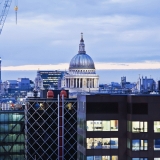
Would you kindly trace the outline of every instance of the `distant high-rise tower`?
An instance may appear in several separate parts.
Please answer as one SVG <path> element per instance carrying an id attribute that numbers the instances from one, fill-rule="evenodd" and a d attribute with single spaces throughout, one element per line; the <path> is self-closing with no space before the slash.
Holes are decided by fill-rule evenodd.
<path id="1" fill-rule="evenodd" d="M 1 75 L 1 56 L 0 59 L 0 94 L 1 92 L 1 82 L 2 84 Z"/>
<path id="2" fill-rule="evenodd" d="M 38 70 L 37 75 L 37 77 L 35 79 L 35 88 L 36 90 L 40 90 L 43 89 L 43 80 Z"/>
<path id="3" fill-rule="evenodd" d="M 1 56 L 0 58 L 0 83 L 1 81 Z"/>

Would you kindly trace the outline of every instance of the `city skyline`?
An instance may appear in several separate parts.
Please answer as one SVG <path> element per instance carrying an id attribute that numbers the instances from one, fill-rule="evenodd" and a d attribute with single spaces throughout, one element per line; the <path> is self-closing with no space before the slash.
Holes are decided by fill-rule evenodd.
<path id="1" fill-rule="evenodd" d="M 34 70 L 53 69 L 68 70 L 69 64 L 72 57 L 78 53 L 78 48 L 80 37 L 80 33 L 84 32 L 84 39 L 86 46 L 86 53 L 92 57 L 95 64 L 96 69 L 159 69 L 160 67 L 159 45 L 160 39 L 160 29 L 158 20 L 160 12 L 158 8 L 158 0 L 151 1 L 125 0 L 91 1 L 83 2 L 67 0 L 67 2 L 63 0 L 59 1 L 39 2 L 37 0 L 33 1 L 19 1 L 18 22 L 17 26 L 15 23 L 14 2 L 13 2 L 7 17 L 0 39 L 0 46 L 2 61 L 2 70 Z"/>

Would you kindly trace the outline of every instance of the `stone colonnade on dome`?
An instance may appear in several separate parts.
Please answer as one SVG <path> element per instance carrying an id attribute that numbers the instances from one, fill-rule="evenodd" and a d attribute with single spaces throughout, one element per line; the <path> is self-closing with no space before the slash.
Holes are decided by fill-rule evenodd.
<path id="1" fill-rule="evenodd" d="M 65 78 L 65 87 L 68 88 L 98 88 L 99 84 L 99 82 L 98 77 L 94 78 L 96 77 L 92 78 L 90 77 L 86 78 L 82 77 L 84 78 L 80 77 L 80 78 L 73 77 L 69 77 Z"/>

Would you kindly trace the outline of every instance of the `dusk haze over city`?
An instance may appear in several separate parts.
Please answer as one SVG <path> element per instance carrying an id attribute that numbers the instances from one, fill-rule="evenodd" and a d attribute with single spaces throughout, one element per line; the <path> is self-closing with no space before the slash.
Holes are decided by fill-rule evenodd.
<path id="1" fill-rule="evenodd" d="M 159 54 L 160 46 L 160 38 L 159 17 L 160 11 L 158 5 L 159 0 L 148 1 L 150 0 L 103 0 L 99 1 L 95 0 L 81 1 L 75 1 L 67 0 L 40 2 L 38 0 L 32 1 L 18 1 L 17 26 L 15 20 L 14 1 L 11 6 L 0 38 L 0 46 L 2 62 L 2 71 L 11 70 L 53 70 L 51 69 L 67 70 L 69 66 L 68 64 L 73 55 L 77 53 L 78 49 L 77 44 L 82 31 L 84 34 L 85 42 L 87 43 L 86 48 L 87 53 L 93 58 L 97 70 L 124 69 L 160 69 L 160 58 Z M 137 71 L 137 76 L 134 80 L 138 78 L 138 74 L 143 75 L 143 70 L 139 74 Z M 147 76 L 152 75 L 152 71 L 150 71 Z M 125 76 L 131 76 L 130 72 Z M 154 74 L 155 78 L 160 78 Z M 6 80 L 4 76 L 2 80 Z M 10 79 L 13 77 L 6 77 Z M 105 84 L 105 80 L 102 80 Z"/>
<path id="2" fill-rule="evenodd" d="M 33 0 L 0 0 L 0 160 L 160 160 L 160 43 L 160 0 L 65 0 L 49 0 L 45 1 Z"/>

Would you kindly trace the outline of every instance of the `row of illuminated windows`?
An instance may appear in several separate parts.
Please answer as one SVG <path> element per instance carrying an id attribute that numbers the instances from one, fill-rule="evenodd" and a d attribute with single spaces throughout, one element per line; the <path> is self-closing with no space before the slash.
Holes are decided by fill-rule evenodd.
<path id="1" fill-rule="evenodd" d="M 134 151 L 144 150 L 148 150 L 148 140 L 144 140 L 136 139 L 131 140 L 131 142 L 128 138 L 127 143 L 127 148 L 129 148 L 130 150 L 130 148 Z M 154 147 L 153 145 L 154 149 L 155 150 L 160 150 L 160 139 L 154 139 Z"/>
<path id="2" fill-rule="evenodd" d="M 87 128 L 87 131 L 118 131 L 118 120 L 93 120 L 95 121 L 91 120 L 93 121 L 90 120 L 85 123 L 86 122 L 82 119 L 78 119 L 78 123 L 76 124 L 78 124 L 78 128 L 80 128 L 86 130 Z"/>
<path id="3" fill-rule="evenodd" d="M 87 121 L 87 131 L 118 131 L 118 120 L 110 120 L 100 121 L 96 120 L 94 121 Z"/>
<path id="4" fill-rule="evenodd" d="M 24 142 L 24 134 L 6 134 L 8 135 L 4 134 L 1 134 L 0 137 L 0 142 Z"/>
<path id="5" fill-rule="evenodd" d="M 128 160 L 148 160 L 148 158 L 128 158 Z M 154 160 L 160 160 L 160 158 L 154 158 Z"/>
<path id="6" fill-rule="evenodd" d="M 21 125 L 19 124 L 0 124 L 0 132 L 7 132 L 12 131 L 13 132 L 17 132 L 21 131 Z"/>
<path id="7" fill-rule="evenodd" d="M 9 145 L 6 145 L 0 146 L 0 153 L 13 152 L 24 152 L 24 145 L 22 144 L 16 144 L 12 145 L 13 144 Z"/>
<path id="8" fill-rule="evenodd" d="M 130 158 L 130 160 L 148 160 L 148 158 Z"/>
<path id="9" fill-rule="evenodd" d="M 87 129 L 87 131 L 118 131 L 118 120 L 96 120 L 92 121 L 90 120 L 86 122 L 86 124 L 85 126 L 84 120 L 80 119 L 78 121 L 78 128 Z M 148 122 L 146 121 L 127 121 L 127 131 L 135 133 L 144 132 L 148 132 Z M 154 132 L 160 132 L 160 121 L 154 121 Z"/>
<path id="10" fill-rule="evenodd" d="M 88 138 L 86 139 L 87 145 L 87 149 L 118 149 L 118 138 Z"/>
<path id="11" fill-rule="evenodd" d="M 118 160 L 118 156 L 87 156 L 87 160 Z M 130 160 L 148 160 L 148 158 L 130 158 Z M 160 158 L 154 158 L 154 160 L 160 160 Z"/>
<path id="12" fill-rule="evenodd" d="M 132 132 L 137 132 L 135 133 L 140 132 L 148 132 L 148 122 L 144 121 L 128 121 L 127 124 L 127 131 Z M 158 132 L 160 133 L 160 121 L 154 121 L 154 131 L 155 133 Z"/>
<path id="13" fill-rule="evenodd" d="M 118 156 L 114 155 L 111 156 L 107 155 L 105 156 L 88 156 L 87 155 L 86 160 L 118 160 Z"/>
<path id="14" fill-rule="evenodd" d="M 11 121 L 24 121 L 24 115 L 23 114 L 13 113 L 1 113 L 0 116 L 0 120 L 1 122 L 6 121 L 4 122 Z"/>
<path id="15" fill-rule="evenodd" d="M 148 160 L 148 158 L 129 158 L 129 160 Z M 154 158 L 154 160 L 160 160 L 160 158 Z"/>

